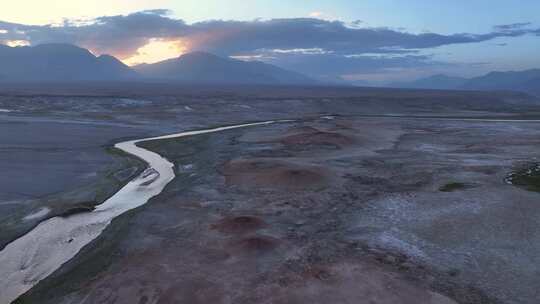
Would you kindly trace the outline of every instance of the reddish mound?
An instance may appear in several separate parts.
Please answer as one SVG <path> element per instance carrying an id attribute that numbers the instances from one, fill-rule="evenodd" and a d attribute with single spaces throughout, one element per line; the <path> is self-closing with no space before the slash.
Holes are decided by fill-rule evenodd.
<path id="1" fill-rule="evenodd" d="M 312 133 L 319 132 L 320 130 L 314 127 L 308 126 L 304 126 L 300 127 L 291 128 L 287 131 L 287 135 L 297 134 L 302 133 Z"/>
<path id="2" fill-rule="evenodd" d="M 330 132 L 322 131 L 312 127 L 302 127 L 289 131 L 287 135 L 279 140 L 282 144 L 289 145 L 324 145 L 333 146 L 341 148 L 353 144 L 353 139 L 349 136 L 336 132 Z"/>
<path id="3" fill-rule="evenodd" d="M 254 236 L 242 239 L 233 243 L 232 244 L 233 251 L 240 253 L 255 254 L 261 254 L 269 252 L 273 250 L 279 246 L 279 240 L 275 238 L 267 236 L 263 236 L 257 235 L 259 236 Z"/>
<path id="4" fill-rule="evenodd" d="M 260 229 L 266 225 L 262 219 L 256 217 L 250 216 L 237 216 L 235 217 L 228 217 L 221 220 L 217 224 L 212 225 L 212 229 L 215 229 L 223 233 L 238 234 L 254 231 Z"/>
<path id="5" fill-rule="evenodd" d="M 157 304 L 184 303 L 196 304 L 219 303 L 224 303 L 223 297 L 224 293 L 221 287 L 215 283 L 200 279 L 195 279 L 191 280 L 181 280 L 167 288 L 160 296 Z M 138 303 L 145 303 L 141 301 Z"/>
<path id="6" fill-rule="evenodd" d="M 319 167 L 301 165 L 288 162 L 262 159 L 254 159 L 250 160 L 234 160 L 227 163 L 222 167 L 222 173 L 226 178 L 227 183 L 247 187 L 281 188 L 290 189 L 300 189 L 315 188 L 324 186 L 328 183 L 329 175 L 326 170 Z"/>

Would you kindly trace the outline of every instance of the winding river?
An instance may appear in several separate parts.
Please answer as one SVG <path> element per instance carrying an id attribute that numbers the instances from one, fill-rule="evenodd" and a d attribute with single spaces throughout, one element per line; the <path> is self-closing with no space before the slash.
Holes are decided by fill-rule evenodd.
<path id="1" fill-rule="evenodd" d="M 100 205 L 92 212 L 78 214 L 67 217 L 55 217 L 42 222 L 30 232 L 7 245 L 0 253 L 0 303 L 10 303 L 26 292 L 39 282 L 50 275 L 64 264 L 70 260 L 86 245 L 99 236 L 114 218 L 130 210 L 145 204 L 153 197 L 161 193 L 168 183 L 174 179 L 174 165 L 166 159 L 158 154 L 136 145 L 142 142 L 191 136 L 253 126 L 273 124 L 277 121 L 265 121 L 196 131 L 192 131 L 157 137 L 128 141 L 116 144 L 115 147 L 143 160 L 148 164 L 148 168 L 140 175 L 128 183 L 115 194 Z"/>

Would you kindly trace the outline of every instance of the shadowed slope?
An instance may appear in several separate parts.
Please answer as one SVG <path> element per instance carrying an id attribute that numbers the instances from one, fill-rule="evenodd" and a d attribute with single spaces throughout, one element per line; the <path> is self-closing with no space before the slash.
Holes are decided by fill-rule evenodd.
<path id="1" fill-rule="evenodd" d="M 167 60 L 153 64 L 144 64 L 134 67 L 140 74 L 148 78 L 192 83 L 231 84 L 285 84 L 292 85 L 315 84 L 315 81 L 301 74 L 285 70 L 272 65 L 260 62 L 248 62 L 227 58 L 223 58 L 212 54 L 201 52 L 194 52 L 183 55 L 178 58 Z"/>
<path id="2" fill-rule="evenodd" d="M 63 82 L 86 81 L 127 80 L 131 80 L 137 77 L 136 73 L 117 59 L 111 56 L 105 55 L 97 57 L 90 53 L 88 50 L 71 45 L 65 44 L 45 44 L 32 47 L 15 47 L 13 48 L 4 46 L 0 47 L 0 65 L 3 77 L 0 76 L 0 80 L 11 82 Z"/>

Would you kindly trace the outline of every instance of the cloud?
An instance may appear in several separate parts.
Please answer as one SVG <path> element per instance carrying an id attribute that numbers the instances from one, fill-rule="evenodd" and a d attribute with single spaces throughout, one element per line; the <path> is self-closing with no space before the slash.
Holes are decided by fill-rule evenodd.
<path id="1" fill-rule="evenodd" d="M 466 33 L 447 35 L 432 33 L 415 34 L 386 28 L 369 28 L 351 27 L 340 21 L 331 21 L 308 18 L 299 18 L 295 19 L 277 19 L 262 21 L 241 22 L 235 21 L 213 21 L 191 24 L 193 33 L 190 37 L 194 48 L 225 54 L 231 54 L 262 49 L 304 49 L 319 48 L 336 53 L 348 54 L 353 53 L 375 53 L 382 52 L 387 53 L 389 49 L 398 50 L 407 50 L 431 48 L 453 44 L 476 43 L 500 37 L 514 37 L 524 35 L 533 31 L 521 29 L 499 31 L 483 34 L 472 34 Z"/>
<path id="2" fill-rule="evenodd" d="M 309 18 L 312 18 L 324 20 L 334 20 L 338 19 L 334 16 L 324 12 L 320 11 L 314 11 L 308 14 Z"/>
<path id="3" fill-rule="evenodd" d="M 531 23 L 519 23 L 496 26 L 493 32 L 482 34 L 463 33 L 448 35 L 433 33 L 410 33 L 393 29 L 361 27 L 359 21 L 349 24 L 339 21 L 332 21 L 313 18 L 301 18 L 241 21 L 230 21 L 216 20 L 187 24 L 183 20 L 170 17 L 170 11 L 159 9 L 139 12 L 127 15 L 105 16 L 83 22 L 66 20 L 62 25 L 33 26 L 0 22 L 0 35 L 1 39 L 26 40 L 34 44 L 52 42 L 75 43 L 92 49 L 100 53 L 110 52 L 114 55 L 132 54 L 152 38 L 185 39 L 193 50 L 206 50 L 225 55 L 231 55 L 241 52 L 251 52 L 261 49 L 321 49 L 336 53 L 349 54 L 386 52 L 390 49 L 399 50 L 406 50 L 432 48 L 445 45 L 481 42 L 499 37 L 514 37 L 532 33 L 538 33 L 540 29 L 525 29 Z"/>
<path id="4" fill-rule="evenodd" d="M 55 25 L 35 26 L 0 22 L 0 28 L 9 32 L 0 35 L 0 40 L 27 40 L 33 45 L 47 43 L 67 43 L 76 44 L 90 49 L 96 53 L 103 54 L 111 54 L 121 58 L 125 58 L 135 54 L 137 50 L 154 38 L 171 38 L 185 35 L 190 27 L 182 21 L 166 17 L 171 12 L 167 10 L 147 10 L 128 15 L 106 16 L 84 21 L 80 20 L 66 20 L 62 25 Z"/>
<path id="5" fill-rule="evenodd" d="M 279 54 L 302 54 L 306 55 L 313 54 L 313 55 L 318 54 L 328 54 L 333 52 L 331 51 L 327 51 L 323 49 L 319 48 L 310 48 L 308 49 L 277 49 L 269 50 L 267 51 Z"/>
<path id="6" fill-rule="evenodd" d="M 512 30 L 521 29 L 529 26 L 533 24 L 530 22 L 524 22 L 522 23 L 515 23 L 502 25 L 498 25 L 494 27 L 495 30 L 500 31 Z"/>
<path id="7" fill-rule="evenodd" d="M 309 15 L 309 17 L 316 18 L 322 18 L 325 14 L 323 12 L 317 11 L 313 11 L 315 12 L 311 12 Z"/>
<path id="8" fill-rule="evenodd" d="M 172 13 L 172 11 L 168 9 L 153 9 L 149 10 L 144 10 L 138 13 L 140 13 L 153 15 L 164 16 L 171 15 Z"/>
<path id="9" fill-rule="evenodd" d="M 346 73 L 354 70 L 373 71 L 377 69 L 430 65 L 435 64 L 429 57 L 417 55 L 418 51 L 454 44 L 468 44 L 481 42 L 503 37 L 515 37 L 531 34 L 540 35 L 540 29 L 531 28 L 531 23 L 518 23 L 495 26 L 491 32 L 481 34 L 459 33 L 449 35 L 434 33 L 413 33 L 400 29 L 364 27 L 361 21 L 349 23 L 336 20 L 328 20 L 316 18 L 296 18 L 246 21 L 222 20 L 213 20 L 188 24 L 182 20 L 171 17 L 171 11 L 159 9 L 138 12 L 127 15 L 106 16 L 88 20 L 66 20 L 60 24 L 38 26 L 0 22 L 0 42 L 17 41 L 27 41 L 33 45 L 55 42 L 76 44 L 90 49 L 96 54 L 111 54 L 123 59 L 136 55 L 139 49 L 157 39 L 161 41 L 181 41 L 183 46 L 190 51 L 207 51 L 221 55 L 242 58 L 259 58 L 308 73 Z M 312 17 L 321 17 L 320 13 L 314 12 Z"/>

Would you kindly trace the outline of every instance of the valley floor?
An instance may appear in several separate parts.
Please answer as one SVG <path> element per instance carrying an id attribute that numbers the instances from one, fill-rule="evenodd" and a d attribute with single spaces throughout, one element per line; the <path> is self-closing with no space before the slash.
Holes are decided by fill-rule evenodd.
<path id="1" fill-rule="evenodd" d="M 20 112 L 1 113 L 10 119 L 61 119 L 94 125 L 120 124 L 141 134 L 160 135 L 190 129 L 271 119 L 291 119 L 295 121 L 177 139 L 155 141 L 140 144 L 174 162 L 176 178 L 151 202 L 116 218 L 103 234 L 60 269 L 19 299 L 18 303 L 529 303 L 538 303 L 540 252 L 540 193 L 508 182 L 509 173 L 537 164 L 540 139 L 540 122 L 498 121 L 535 117 L 540 109 L 535 103 L 515 105 L 514 98 L 485 106 L 484 101 L 452 104 L 438 102 L 447 98 L 461 100 L 468 96 L 390 96 L 364 95 L 355 96 L 269 98 L 262 96 L 225 95 L 201 97 L 132 97 L 128 99 L 92 97 L 83 107 L 80 98 L 56 97 L 40 103 L 26 97 L 0 102 L 0 107 Z M 36 202 L 27 214 L 11 213 L 11 221 L 36 212 L 44 206 Z M 138 164 L 133 163 L 108 168 L 114 173 Z M 41 104 L 41 109 L 28 109 L 31 104 Z"/>

